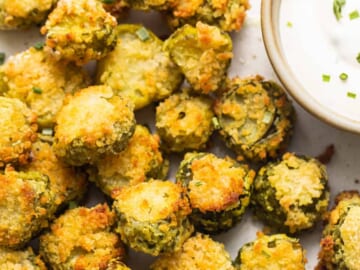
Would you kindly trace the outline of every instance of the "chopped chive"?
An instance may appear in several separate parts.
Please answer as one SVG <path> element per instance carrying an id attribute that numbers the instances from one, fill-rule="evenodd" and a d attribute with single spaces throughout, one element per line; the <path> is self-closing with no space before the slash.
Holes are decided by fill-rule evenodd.
<path id="1" fill-rule="evenodd" d="M 288 21 L 286 25 L 287 25 L 287 27 L 291 28 L 293 25 L 294 24 L 290 21 Z"/>
<path id="2" fill-rule="evenodd" d="M 42 50 L 44 46 L 44 42 L 38 42 L 36 43 L 35 43 L 33 47 L 37 50 Z"/>
<path id="3" fill-rule="evenodd" d="M 329 82 L 331 78 L 331 76 L 327 74 L 323 74 L 322 77 L 322 81 L 325 82 Z"/>
<path id="4" fill-rule="evenodd" d="M 360 63 L 360 52 L 359 52 L 356 58 L 357 62 Z"/>
<path id="5" fill-rule="evenodd" d="M 348 74 L 346 73 L 341 73 L 339 76 L 340 79 L 344 81 L 348 79 Z"/>
<path id="6" fill-rule="evenodd" d="M 145 41 L 149 39 L 150 37 L 148 31 L 143 27 L 142 27 L 136 31 L 136 35 L 143 41 Z"/>
<path id="7" fill-rule="evenodd" d="M 202 185 L 202 182 L 201 181 L 197 181 L 195 184 L 196 187 L 197 185 L 197 187 Z"/>
<path id="8" fill-rule="evenodd" d="M 4 52 L 0 52 L 0 65 L 1 65 L 5 62 L 6 54 Z"/>
<path id="9" fill-rule="evenodd" d="M 38 87 L 33 87 L 32 90 L 35 94 L 42 94 L 42 89 Z"/>
<path id="10" fill-rule="evenodd" d="M 335 16 L 337 20 L 341 20 L 339 19 L 343 16 L 341 14 L 342 10 L 342 7 L 346 4 L 346 0 L 334 0 L 333 3 L 333 11 Z"/>
<path id="11" fill-rule="evenodd" d="M 212 119 L 212 123 L 215 129 L 218 130 L 221 128 L 219 121 L 217 117 L 213 117 Z"/>
<path id="12" fill-rule="evenodd" d="M 352 11 L 349 15 L 350 20 L 352 20 L 356 19 L 360 17 L 360 15 L 358 11 L 359 10 L 356 10 Z"/>
<path id="13" fill-rule="evenodd" d="M 357 94 L 353 92 L 347 92 L 347 97 L 354 99 L 356 98 Z"/>
<path id="14" fill-rule="evenodd" d="M 42 135 L 48 136 L 52 136 L 53 134 L 53 129 L 49 128 L 44 128 L 41 133 L 42 133 Z"/>
<path id="15" fill-rule="evenodd" d="M 102 0 L 103 3 L 107 4 L 111 4 L 115 2 L 115 0 Z"/>

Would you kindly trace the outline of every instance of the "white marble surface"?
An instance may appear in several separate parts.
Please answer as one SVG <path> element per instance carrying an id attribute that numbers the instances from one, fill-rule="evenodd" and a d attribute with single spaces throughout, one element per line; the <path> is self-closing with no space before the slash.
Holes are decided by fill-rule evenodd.
<path id="1" fill-rule="evenodd" d="M 331 190 L 331 201 L 333 202 L 334 195 L 340 191 L 348 189 L 358 189 L 360 185 L 355 180 L 360 178 L 360 137 L 334 128 L 317 120 L 295 104 L 297 115 L 295 133 L 290 145 L 290 151 L 311 156 L 316 156 L 320 153 L 330 144 L 335 144 L 335 153 L 331 161 L 327 166 Z M 233 34 L 234 50 L 235 55 L 229 73 L 231 77 L 236 75 L 245 76 L 256 74 L 261 74 L 267 79 L 278 80 L 268 60 L 262 41 L 260 25 L 260 0 L 253 0 L 251 10 L 248 15 L 244 28 L 238 33 Z M 233 258 L 236 256 L 238 250 L 244 243 L 254 240 L 256 231 L 261 230 L 262 224 L 253 220 L 249 211 L 242 221 L 235 227 L 227 232 L 215 237 L 216 240 L 223 242 Z M 6 52 L 7 56 L 25 49 L 41 39 L 36 28 L 29 31 L 0 32 L 0 51 Z M 305 233 L 299 238 L 307 251 L 308 264 L 306 269 L 313 269 L 316 264 L 316 260 L 321 232 L 321 223 L 314 231 Z M 145 270 L 153 259 L 149 256 L 130 251 L 128 261 L 130 268 L 138 270 Z M 150 27 L 158 34 L 166 34 L 166 29 L 162 28 L 164 23 L 158 20 L 154 20 L 152 15 L 142 15 L 129 18 L 131 22 L 141 22 Z M 138 113 L 137 116 L 140 123 L 153 124 L 153 119 L 147 116 L 153 112 L 152 107 Z M 91 188 L 88 205 L 92 205 L 103 198 L 97 189 Z M 173 179 L 179 158 L 173 158 L 171 165 L 171 172 L 169 178 Z M 212 149 L 218 154 L 223 155 L 227 152 L 222 143 L 217 145 Z"/>

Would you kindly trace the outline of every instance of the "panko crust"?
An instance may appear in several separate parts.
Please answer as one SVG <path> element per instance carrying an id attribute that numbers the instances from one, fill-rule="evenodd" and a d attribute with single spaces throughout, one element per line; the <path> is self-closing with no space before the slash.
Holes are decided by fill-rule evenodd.
<path id="1" fill-rule="evenodd" d="M 329 201 L 329 191 L 326 167 L 314 158 L 297 156 L 293 153 L 285 153 L 281 160 L 264 165 L 258 172 L 254 182 L 254 189 L 251 203 L 254 209 L 254 214 L 271 226 L 277 231 L 294 234 L 313 227 L 325 214 Z"/>
<path id="2" fill-rule="evenodd" d="M 168 23 L 170 27 L 174 29 L 186 24 L 194 25 L 199 21 L 211 25 L 217 25 L 221 30 L 230 32 L 231 31 L 239 31 L 242 27 L 246 17 L 246 13 L 250 6 L 249 0 L 169 0 L 169 6 L 167 13 Z"/>
<path id="3" fill-rule="evenodd" d="M 0 67 L 0 91 L 5 97 L 17 98 L 24 102 L 37 116 L 37 122 L 40 127 L 44 128 L 53 127 L 55 120 L 55 116 L 63 104 L 66 94 L 72 94 L 78 90 L 90 85 L 90 77 L 85 70 L 70 63 L 66 63 L 63 61 L 58 61 L 53 57 L 44 51 L 42 48 L 38 49 L 32 47 L 27 50 L 19 53 L 10 57 L 6 63 Z"/>
<path id="4" fill-rule="evenodd" d="M 17 172 L 8 166 L 4 173 L 0 175 L 0 246 L 8 248 L 18 248 L 23 246 L 29 242 L 40 230 L 47 227 L 54 212 L 54 195 L 49 186 L 49 180 L 47 176 L 36 171 L 28 172 Z"/>
<path id="5" fill-rule="evenodd" d="M 115 29 L 117 22 L 115 18 L 103 8 L 101 1 L 95 0 L 59 0 L 56 7 L 50 14 L 45 24 L 41 29 L 41 33 L 46 36 L 46 49 L 58 57 L 68 61 L 74 62 L 78 65 L 82 65 L 87 63 L 92 60 L 99 60 L 114 48 L 116 41 Z"/>
<path id="6" fill-rule="evenodd" d="M 114 155 L 106 155 L 94 165 L 95 169 L 90 169 L 90 180 L 95 182 L 100 187 L 103 192 L 114 198 L 118 195 L 117 194 L 124 186 L 133 185 L 146 181 L 152 178 L 159 179 L 164 179 L 168 172 L 169 167 L 168 161 L 163 158 L 159 148 L 160 144 L 159 136 L 151 134 L 146 126 L 136 125 L 134 134 L 130 139 L 128 144 L 124 150 L 118 154 Z"/>
<path id="7" fill-rule="evenodd" d="M 28 28 L 33 25 L 36 25 L 44 22 L 50 10 L 54 7 L 58 0 L 0 0 L 0 30 L 8 30 Z"/>
<path id="8" fill-rule="evenodd" d="M 36 131 L 37 131 L 36 116 L 24 103 L 19 100 L 14 98 L 2 97 L 0 95 L 0 116 L 1 114 L 0 123 L 0 167 L 4 167 L 7 164 L 25 164 L 28 162 L 29 154 L 31 150 L 32 143 L 36 140 L 37 136 Z"/>
<path id="9" fill-rule="evenodd" d="M 255 269 L 260 270 L 305 270 L 306 258 L 306 252 L 302 247 L 298 239 L 290 237 L 284 234 L 265 235 L 259 232 L 257 235 L 257 239 L 244 245 L 239 251 L 235 261 L 236 269 L 243 270 L 251 270 Z"/>
<path id="10" fill-rule="evenodd" d="M 179 167 L 175 180 L 186 188 L 192 210 L 190 218 L 197 230 L 212 234 L 220 233 L 233 227 L 236 223 L 240 221 L 246 209 L 249 204 L 253 180 L 255 176 L 255 171 L 249 169 L 247 165 L 241 164 L 228 157 L 220 158 L 211 153 L 186 153 L 184 158 Z"/>
<path id="11" fill-rule="evenodd" d="M 282 88 L 276 83 L 272 81 L 265 81 L 260 75 L 255 76 L 242 79 L 238 77 L 229 80 L 221 96 L 216 99 L 214 109 L 219 121 L 221 138 L 225 141 L 226 145 L 237 153 L 240 160 L 245 158 L 251 161 L 258 162 L 262 162 L 275 158 L 284 153 L 292 135 L 295 118 L 295 112 L 291 102 Z"/>
<path id="12" fill-rule="evenodd" d="M 176 65 L 170 58 L 169 52 L 163 49 L 163 42 L 152 32 L 141 25 L 129 24 L 121 24 L 116 28 L 117 42 L 115 49 L 99 62 L 97 68 L 97 83 L 110 86 L 116 95 L 122 95 L 128 97 L 135 104 L 135 110 L 140 109 L 155 101 L 161 100 L 167 97 L 179 87 L 183 80 L 183 77 L 179 69 Z"/>
<path id="13" fill-rule="evenodd" d="M 106 270 L 111 260 L 116 259 L 122 259 L 125 254 L 125 249 L 118 235 L 112 232 L 112 228 L 115 223 L 115 215 L 106 204 L 99 204 L 91 208 L 81 207 L 68 210 L 53 222 L 49 231 L 40 237 L 40 253 L 44 260 L 51 265 L 53 270 L 88 270 L 93 269 Z"/>
<path id="14" fill-rule="evenodd" d="M 113 205 L 118 218 L 116 231 L 120 234 L 123 242 L 135 250 L 156 256 L 163 253 L 172 252 L 180 249 L 184 241 L 192 235 L 193 227 L 188 218 L 191 211 L 189 203 L 180 186 L 169 181 L 153 180 L 132 186 L 124 187 L 118 194 Z"/>
<path id="15" fill-rule="evenodd" d="M 189 150 L 199 150 L 204 149 L 214 129 L 212 121 L 214 116 L 212 109 L 212 101 L 209 97 L 203 96 L 190 96 L 184 89 L 183 92 L 174 94 L 160 103 L 156 108 L 156 130 L 160 137 L 162 148 L 168 152 L 181 152 Z"/>
<path id="16" fill-rule="evenodd" d="M 180 250 L 176 252 L 163 255 L 156 259 L 154 263 L 150 267 L 151 270 L 207 270 L 211 269 L 222 270 L 236 270 L 232 265 L 231 258 L 229 254 L 222 243 L 213 240 L 207 235 L 197 233 L 196 235 L 186 240 Z"/>
<path id="17" fill-rule="evenodd" d="M 47 269 L 44 263 L 41 259 L 40 256 L 36 256 L 33 251 L 31 247 L 29 247 L 22 250 L 13 250 L 6 248 L 0 248 L 0 265 L 1 269 L 8 270 L 45 270 Z"/>
<path id="18" fill-rule="evenodd" d="M 57 158 L 52 147 L 49 143 L 39 140 L 32 145 L 31 157 L 31 161 L 28 165 L 23 167 L 22 170 L 27 171 L 37 171 L 48 176 L 50 183 L 50 187 L 55 195 L 55 208 L 58 209 L 67 204 L 73 201 L 80 201 L 87 189 L 87 175 L 77 168 L 70 166 Z"/>
<path id="19" fill-rule="evenodd" d="M 321 249 L 318 256 L 319 262 L 316 268 L 318 270 L 354 270 L 359 268 L 359 253 L 360 225 L 360 195 L 358 191 L 342 191 L 335 197 L 335 206 L 329 212 L 325 221 L 325 226 L 320 244 Z"/>
<path id="20" fill-rule="evenodd" d="M 180 68 L 193 90 L 201 94 L 208 94 L 218 90 L 226 78 L 227 70 L 230 65 L 233 56 L 232 49 L 232 42 L 231 38 L 227 33 L 223 32 L 217 27 L 198 22 L 195 26 L 185 25 L 173 32 L 165 42 L 165 49 L 169 51 L 172 59 Z"/>
<path id="21" fill-rule="evenodd" d="M 79 166 L 89 163 L 93 163 L 105 154 L 118 153 L 125 148 L 134 131 L 136 122 L 132 103 L 122 97 L 114 95 L 110 87 L 102 86 L 92 86 L 81 90 L 67 99 L 65 104 L 57 114 L 53 147 L 56 155 L 70 165 Z"/>

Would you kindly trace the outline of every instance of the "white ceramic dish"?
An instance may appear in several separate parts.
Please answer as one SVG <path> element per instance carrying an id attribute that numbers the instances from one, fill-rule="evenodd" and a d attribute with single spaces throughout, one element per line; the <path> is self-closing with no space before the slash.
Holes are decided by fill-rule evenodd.
<path id="1" fill-rule="evenodd" d="M 348 0 L 342 9 L 341 17 L 338 21 L 333 11 L 333 1 L 323 0 L 305 0 L 301 1 L 291 0 L 284 1 L 278 0 L 263 0 L 261 8 L 261 23 L 265 46 L 272 65 L 282 83 L 295 100 L 311 113 L 326 122 L 340 128 L 360 134 L 360 63 L 356 59 L 360 49 L 360 18 L 351 18 L 350 13 L 356 10 L 360 11 L 360 2 L 356 0 Z M 341 73 L 346 73 L 348 77 L 345 81 L 339 78 Z M 324 74 L 328 79 L 323 79 Z"/>
<path id="2" fill-rule="evenodd" d="M 337 192 L 347 189 L 358 189 L 360 185 L 356 181 L 360 176 L 360 161 L 359 157 L 360 141 L 359 137 L 351 133 L 341 131 L 326 124 L 311 116 L 295 103 L 297 114 L 297 119 L 294 136 L 291 142 L 289 150 L 302 154 L 316 156 L 320 153 L 330 144 L 335 144 L 335 153 L 332 160 L 328 165 L 332 201 Z M 252 4 L 252 8 L 249 12 L 244 28 L 239 32 L 232 35 L 234 43 L 234 58 L 229 73 L 231 77 L 236 75 L 245 76 L 256 74 L 261 74 L 267 79 L 278 80 L 268 60 L 263 44 L 260 25 L 260 1 L 254 0 Z M 213 238 L 223 243 L 234 259 L 238 250 L 242 245 L 255 239 L 256 232 L 264 227 L 262 223 L 253 220 L 249 210 L 243 220 L 229 231 Z M 30 31 L 20 32 L 0 32 L 0 51 L 6 52 L 7 56 L 26 49 L 37 41 L 41 39 L 37 28 Z M 302 234 L 300 240 L 307 251 L 308 262 L 306 269 L 314 269 L 317 262 L 317 257 L 321 232 L 321 223 L 314 231 Z M 161 22 L 155 14 L 135 14 L 128 20 L 132 22 L 143 23 L 160 35 L 166 33 Z M 154 258 L 130 250 L 127 263 L 133 270 L 146 270 Z M 153 108 L 151 107 L 137 113 L 137 120 L 141 123 L 146 123 L 153 127 Z M 90 206 L 106 199 L 94 186 L 89 191 L 86 205 Z M 224 145 L 217 142 L 210 150 L 221 156 L 232 153 L 227 151 Z M 171 168 L 169 179 L 174 179 L 174 175 L 181 157 L 173 156 L 171 160 Z"/>

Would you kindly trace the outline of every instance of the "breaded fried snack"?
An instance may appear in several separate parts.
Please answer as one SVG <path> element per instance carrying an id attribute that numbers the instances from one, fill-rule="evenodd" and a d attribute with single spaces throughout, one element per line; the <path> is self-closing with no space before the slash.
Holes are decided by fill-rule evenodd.
<path id="1" fill-rule="evenodd" d="M 213 122 L 214 114 L 212 108 L 212 101 L 209 97 L 203 96 L 190 96 L 185 90 L 181 93 L 177 93 L 172 95 L 159 104 L 156 108 L 156 129 L 161 139 L 161 144 L 163 149 L 168 152 L 182 152 L 188 150 L 197 150 L 204 149 L 214 129 Z"/>
<path id="2" fill-rule="evenodd" d="M 132 270 L 128 267 L 122 262 L 118 260 L 111 260 L 108 265 L 106 269 L 107 270 Z"/>
<path id="3" fill-rule="evenodd" d="M 192 87 L 194 91 L 203 94 L 207 94 L 218 90 L 226 78 L 227 70 L 233 57 L 232 48 L 232 42 L 231 38 L 227 33 L 223 32 L 216 26 L 210 26 L 199 21 L 196 26 L 186 25 L 176 30 L 165 42 L 165 49 L 169 51 L 172 59 L 179 67 Z"/>
<path id="4" fill-rule="evenodd" d="M 4 270 L 45 270 L 47 269 L 40 257 L 35 255 L 31 247 L 21 250 L 13 250 L 6 248 L 0 248 L 0 268 Z"/>
<path id="5" fill-rule="evenodd" d="M 149 11 L 153 9 L 158 10 L 164 10 L 168 8 L 169 8 L 171 0 L 134 0 L 124 0 L 127 1 L 132 9 L 147 11 Z"/>
<path id="6" fill-rule="evenodd" d="M 89 163 L 93 163 L 105 154 L 118 153 L 125 148 L 135 129 L 135 119 L 133 111 L 133 105 L 127 99 L 114 95 L 111 89 L 106 86 L 91 86 L 76 93 L 72 96 L 68 98 L 67 102 L 61 109 L 57 115 L 53 147 L 56 155 L 62 160 L 71 165 L 80 166 Z"/>
<path id="7" fill-rule="evenodd" d="M 116 230 L 120 235 L 124 243 L 135 250 L 140 251 L 155 256 L 165 253 L 179 250 L 186 239 L 190 237 L 193 231 L 193 227 L 188 218 L 191 211 L 187 198 L 185 196 L 181 187 L 169 181 L 152 180 L 132 186 L 124 187 L 118 194 L 114 202 L 113 207 L 117 215 L 117 226 Z"/>
<path id="8" fill-rule="evenodd" d="M 87 185 L 87 177 L 85 173 L 74 167 L 70 166 L 57 158 L 52 147 L 49 143 L 39 140 L 32 145 L 31 156 L 31 162 L 22 168 L 23 171 L 37 171 L 48 176 L 50 183 L 50 187 L 56 197 L 54 201 L 56 209 L 73 201 L 79 201 L 83 196 L 86 191 Z"/>
<path id="9" fill-rule="evenodd" d="M 168 18 L 168 23 L 171 28 L 177 28 L 187 24 L 194 25 L 199 21 L 211 25 L 215 25 L 224 31 L 239 31 L 242 27 L 246 16 L 246 12 L 250 7 L 249 0 L 169 0 L 170 4 L 170 7 L 167 12 Z"/>
<path id="10" fill-rule="evenodd" d="M 285 151 L 291 137 L 293 131 L 294 119 L 294 109 L 291 102 L 281 87 L 273 81 L 264 81 L 260 75 L 243 79 L 236 77 L 229 81 L 221 96 L 216 100 L 214 109 L 219 121 L 221 137 L 229 148 L 233 150 L 239 155 L 239 159 L 245 158 L 251 161 L 259 162 L 277 157 Z"/>
<path id="11" fill-rule="evenodd" d="M 47 16 L 50 11 L 56 4 L 57 0 L 0 0 L 0 30 L 4 30 L 21 29 L 30 27 L 30 26 L 42 23 L 45 21 Z"/>
<path id="12" fill-rule="evenodd" d="M 207 270 L 213 269 L 220 270 L 232 270 L 236 269 L 232 265 L 230 254 L 225 249 L 224 245 L 212 239 L 208 236 L 203 234 L 197 233 L 196 235 L 187 239 L 179 251 L 172 253 L 165 254 L 156 259 L 154 263 L 150 267 L 151 270 Z"/>
<path id="13" fill-rule="evenodd" d="M 0 167 L 4 167 L 7 163 L 21 164 L 25 164 L 27 163 L 32 144 L 36 139 L 36 133 L 37 129 L 36 120 L 36 116 L 24 103 L 19 100 L 14 98 L 0 97 Z"/>
<path id="14" fill-rule="evenodd" d="M 294 234 L 313 227 L 317 221 L 319 221 L 325 213 L 327 209 L 329 201 L 329 191 L 326 167 L 314 158 L 298 156 L 292 153 L 285 153 L 281 160 L 264 165 L 258 172 L 253 185 L 254 190 L 251 198 L 251 202 L 255 215 L 270 226 L 276 231 Z"/>
<path id="15" fill-rule="evenodd" d="M 37 116 L 37 122 L 40 128 L 53 127 L 55 120 L 55 116 L 61 107 L 66 94 L 72 94 L 79 89 L 84 88 L 90 84 L 90 77 L 82 68 L 78 67 L 73 64 L 62 61 L 58 61 L 53 57 L 45 52 L 41 47 L 32 47 L 27 50 L 10 57 L 6 63 L 0 67 L 0 92 L 7 97 L 17 98 L 23 101 Z"/>
<path id="16" fill-rule="evenodd" d="M 118 235 L 111 231 L 115 221 L 115 215 L 106 204 L 99 204 L 91 208 L 79 207 L 67 211 L 54 221 L 49 232 L 47 232 L 40 237 L 40 254 L 53 270 L 102 269 L 106 270 L 108 265 L 112 259 L 122 259 L 125 253 L 125 249 Z"/>
<path id="17" fill-rule="evenodd" d="M 238 252 L 238 254 L 235 260 L 235 265 L 236 269 L 241 270 L 306 270 L 305 265 L 307 261 L 305 255 L 307 254 L 300 244 L 298 239 L 290 237 L 284 234 L 265 235 L 261 233 L 257 233 L 257 239 L 244 245 Z"/>
<path id="18" fill-rule="evenodd" d="M 95 163 L 95 167 L 89 170 L 90 180 L 96 183 L 104 193 L 112 197 L 116 197 L 117 192 L 124 186 L 133 185 L 149 180 L 150 178 L 163 179 L 166 177 L 168 170 L 168 161 L 163 158 L 159 148 L 159 137 L 156 135 L 152 135 L 148 129 L 145 126 L 137 125 L 134 134 L 130 139 L 128 144 L 122 152 L 115 154 L 106 155 Z"/>
<path id="19" fill-rule="evenodd" d="M 0 246 L 8 248 L 18 248 L 23 246 L 29 242 L 40 230 L 48 226 L 48 221 L 52 216 L 54 212 L 54 201 L 55 197 L 49 185 L 49 180 L 47 176 L 36 171 L 28 172 L 18 172 L 8 167 L 0 176 Z"/>
<path id="20" fill-rule="evenodd" d="M 187 193 L 192 211 L 190 218 L 196 229 L 196 230 L 211 234 L 216 234 L 227 230 L 233 227 L 236 223 L 240 221 L 246 209 L 249 204 L 253 180 L 255 176 L 255 172 L 249 169 L 248 166 L 241 164 L 228 157 L 224 158 L 220 158 L 211 153 L 186 153 L 184 158 L 180 165 L 176 175 L 176 181 L 187 189 Z"/>
<path id="21" fill-rule="evenodd" d="M 183 79 L 180 70 L 170 58 L 169 52 L 163 49 L 163 42 L 151 31 L 140 25 L 123 24 L 116 27 L 117 41 L 116 48 L 99 62 L 97 68 L 97 83 L 110 86 L 116 94 L 128 97 L 135 105 L 135 110 L 142 108 L 153 102 L 166 98 L 179 87 Z"/>
<path id="22" fill-rule="evenodd" d="M 360 195 L 358 191 L 343 191 L 336 196 L 334 208 L 328 213 L 326 220 L 326 225 L 324 229 L 320 245 L 321 249 L 318 256 L 319 258 L 319 263 L 316 269 L 319 270 L 355 270 L 359 269 L 359 257 L 360 251 L 359 247 L 360 227 Z"/>
<path id="23" fill-rule="evenodd" d="M 115 28 L 117 24 L 116 20 L 111 14 L 106 12 L 101 2 L 97 0 L 59 0 L 57 5 L 50 14 L 45 24 L 41 29 L 41 33 L 46 36 L 46 49 L 50 51 L 55 55 L 62 59 L 74 62 L 78 65 L 82 65 L 87 63 L 92 60 L 99 60 L 114 48 L 116 40 Z"/>

